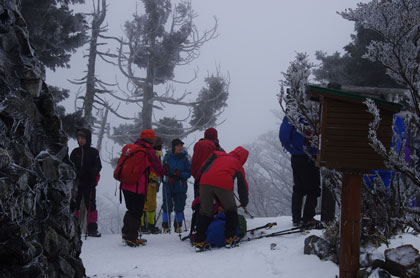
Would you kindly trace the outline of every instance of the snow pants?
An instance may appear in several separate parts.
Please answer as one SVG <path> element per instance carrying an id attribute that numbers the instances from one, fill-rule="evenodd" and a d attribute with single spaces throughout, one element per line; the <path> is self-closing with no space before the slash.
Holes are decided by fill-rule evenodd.
<path id="1" fill-rule="evenodd" d="M 174 209 L 176 215 L 175 216 L 174 227 L 178 227 L 182 226 L 182 222 L 184 218 L 183 212 L 186 204 L 187 193 L 187 184 L 182 182 L 173 184 L 165 183 L 164 182 L 162 191 L 163 201 L 162 208 L 163 212 L 162 217 L 162 223 L 163 227 L 167 228 L 168 223 L 170 223 L 171 213 Z"/>
<path id="2" fill-rule="evenodd" d="M 138 237 L 138 231 L 140 227 L 141 220 L 145 199 L 143 194 L 137 194 L 133 192 L 122 189 L 127 210 L 124 216 L 123 221 L 122 233 L 125 234 L 127 239 L 135 242 Z"/>
<path id="3" fill-rule="evenodd" d="M 147 197 L 144 206 L 143 212 L 141 219 L 141 225 L 143 226 L 147 226 L 146 223 L 151 225 L 155 225 L 155 219 L 157 204 L 156 205 L 157 187 L 157 183 L 151 180 L 150 181 L 148 186 Z"/>
<path id="4" fill-rule="evenodd" d="M 75 211 L 74 215 L 79 219 L 79 212 L 82 199 L 83 199 L 87 212 L 87 225 L 88 233 L 95 233 L 98 229 L 97 221 L 98 217 L 98 213 L 96 209 L 96 185 L 89 185 L 79 184 L 78 187 L 75 203 Z"/>

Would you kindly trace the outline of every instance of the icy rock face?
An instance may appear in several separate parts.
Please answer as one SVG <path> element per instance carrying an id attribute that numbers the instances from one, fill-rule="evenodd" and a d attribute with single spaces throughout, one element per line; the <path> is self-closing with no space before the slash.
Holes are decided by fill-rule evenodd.
<path id="1" fill-rule="evenodd" d="M 0 261 L 1 277 L 85 277 L 85 269 L 79 256 L 81 251 L 80 230 L 74 218 L 69 211 L 69 204 L 74 173 L 68 158 L 67 140 L 61 129 L 61 124 L 55 112 L 52 97 L 42 79 L 42 71 L 29 43 L 25 22 L 16 7 L 16 0 L 0 0 L 0 246 Z"/>

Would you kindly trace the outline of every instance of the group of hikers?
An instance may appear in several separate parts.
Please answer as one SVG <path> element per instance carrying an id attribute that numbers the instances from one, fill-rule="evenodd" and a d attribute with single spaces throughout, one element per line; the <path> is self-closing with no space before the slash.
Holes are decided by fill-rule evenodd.
<path id="1" fill-rule="evenodd" d="M 226 247 L 235 247 L 241 239 L 237 236 L 239 219 L 235 197 L 239 200 L 240 206 L 246 209 L 249 191 L 243 166 L 248 156 L 248 151 L 244 148 L 239 146 L 229 153 L 225 152 L 219 145 L 218 134 L 216 128 L 207 128 L 204 133 L 204 138 L 200 139 L 194 146 L 194 150 L 191 160 L 183 146 L 184 142 L 177 138 L 172 140 L 171 147 L 162 159 L 162 138 L 158 137 L 153 130 L 149 129 L 142 130 L 139 138 L 134 143 L 124 146 L 114 173 L 114 178 L 120 181 L 120 197 L 124 196 L 125 205 L 127 209 L 123 219 L 122 238 L 127 246 L 134 247 L 146 244 L 146 240 L 141 237 L 141 233 L 170 233 L 172 226 L 176 233 L 180 233 L 182 229 L 182 224 L 186 225 L 184 211 L 186 204 L 188 186 L 187 181 L 192 175 L 194 179 L 194 201 L 192 206 L 194 211 L 190 233 L 189 237 L 197 252 L 209 249 L 211 244 L 207 238 L 209 227 L 213 222 L 223 221 L 224 225 L 211 225 L 223 229 L 223 242 Z M 76 136 L 79 147 L 72 151 L 70 158 L 75 167 L 76 175 L 77 194 L 72 206 L 75 215 L 78 219 L 82 198 L 87 210 L 87 236 L 100 237 L 97 222 L 98 214 L 96 208 L 96 186 L 100 178 L 101 163 L 98 151 L 91 146 L 91 131 L 82 128 L 77 131 Z M 162 186 L 162 230 L 156 226 L 157 195 Z M 234 183 L 237 179 L 238 198 L 234 192 Z M 173 210 L 175 214 L 172 219 L 171 215 Z"/>

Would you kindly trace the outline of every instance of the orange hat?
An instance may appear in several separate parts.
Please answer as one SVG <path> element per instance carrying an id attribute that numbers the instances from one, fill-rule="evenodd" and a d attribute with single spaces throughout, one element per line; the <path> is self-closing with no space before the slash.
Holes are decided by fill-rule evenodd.
<path id="1" fill-rule="evenodd" d="M 140 139 L 154 139 L 155 137 L 155 132 L 151 129 L 144 129 L 146 130 L 142 130 L 140 137 Z"/>

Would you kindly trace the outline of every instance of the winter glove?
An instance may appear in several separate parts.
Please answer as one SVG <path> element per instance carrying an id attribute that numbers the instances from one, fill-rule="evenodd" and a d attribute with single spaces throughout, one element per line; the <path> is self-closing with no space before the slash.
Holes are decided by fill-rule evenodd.
<path id="1" fill-rule="evenodd" d="M 174 177 L 169 177 L 169 184 L 173 184 L 175 181 Z"/>
<path id="2" fill-rule="evenodd" d="M 177 178 L 181 178 L 181 171 L 178 169 L 177 168 L 174 172 L 174 173 Z"/>

